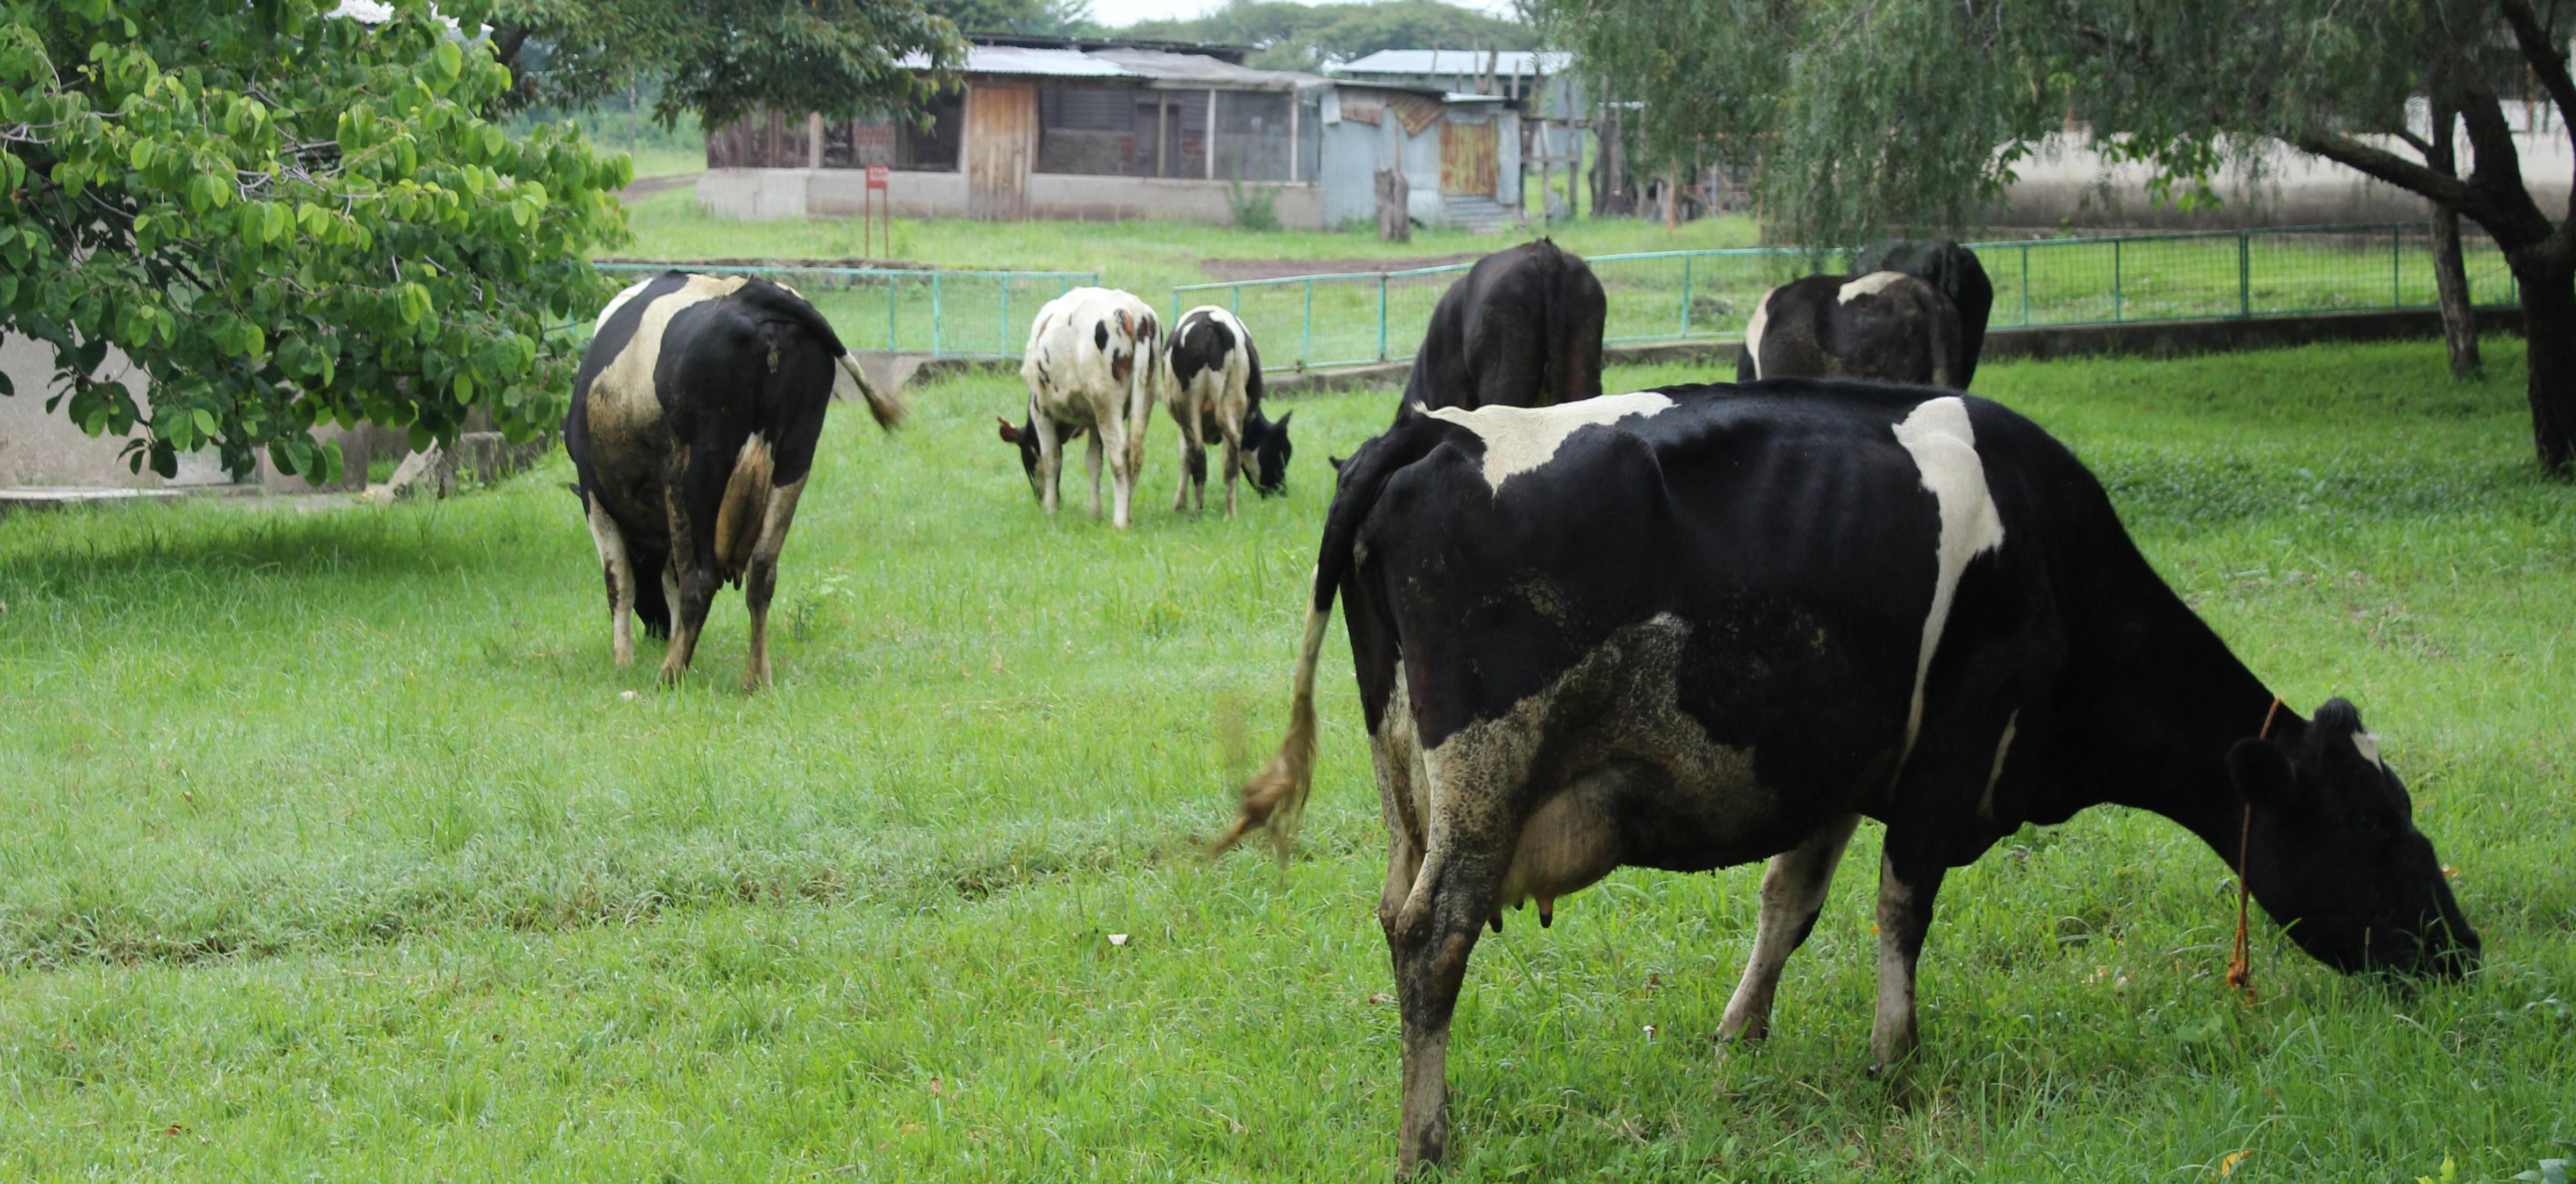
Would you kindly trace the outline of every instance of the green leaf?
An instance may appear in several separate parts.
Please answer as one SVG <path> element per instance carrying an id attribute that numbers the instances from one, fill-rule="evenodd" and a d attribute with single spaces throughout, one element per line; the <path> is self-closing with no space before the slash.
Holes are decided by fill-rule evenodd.
<path id="1" fill-rule="evenodd" d="M 199 408 L 192 411 L 192 418 L 201 436 L 210 439 L 217 435 L 217 422 L 212 413 L 205 409 Z"/>

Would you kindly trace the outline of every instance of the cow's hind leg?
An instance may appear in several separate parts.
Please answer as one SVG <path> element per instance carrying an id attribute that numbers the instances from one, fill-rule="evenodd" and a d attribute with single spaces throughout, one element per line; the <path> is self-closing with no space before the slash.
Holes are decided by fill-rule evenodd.
<path id="1" fill-rule="evenodd" d="M 1918 959 L 1933 916 L 1933 902 L 1948 868 L 1937 854 L 1923 851 L 1898 827 L 1891 827 L 1883 859 L 1876 918 L 1879 930 L 1878 983 L 1872 1046 L 1874 1072 L 1899 1067 L 1917 1047 L 1918 1037 L 1915 1002 Z"/>
<path id="2" fill-rule="evenodd" d="M 1089 513 L 1096 519 L 1101 514 L 1102 502 L 1101 473 L 1105 449 L 1104 438 L 1107 433 L 1104 428 L 1096 426 L 1089 435 L 1086 450 L 1086 471 L 1089 481 Z"/>
<path id="3" fill-rule="evenodd" d="M 755 690 L 771 681 L 766 631 L 768 610 L 774 591 L 777 561 L 792 522 L 796 506 L 806 479 L 801 477 L 795 482 L 773 489 L 747 573 L 745 597 L 750 617 L 749 654 L 744 689 Z"/>
<path id="4" fill-rule="evenodd" d="M 1761 903 L 1754 945 L 1737 988 L 1724 1013 L 1717 1038 L 1722 1041 L 1757 1040 L 1767 1035 L 1770 1014 L 1780 974 L 1789 955 L 1806 940 L 1827 896 L 1832 877 L 1859 817 L 1855 814 L 1831 820 L 1795 849 L 1770 859 L 1761 885 Z"/>
<path id="5" fill-rule="evenodd" d="M 613 662 L 620 667 L 631 665 L 633 658 L 632 626 L 638 592 L 637 575 L 622 532 L 595 497 L 586 496 L 588 521 L 602 567 L 611 619 Z"/>
<path id="6" fill-rule="evenodd" d="M 667 483 L 666 498 L 672 533 L 670 576 L 665 588 L 676 594 L 671 603 L 672 623 L 670 643 L 658 676 L 664 685 L 676 684 L 686 673 L 719 583 L 712 536 L 713 504 L 721 497 L 722 479 L 692 468 L 687 480 Z M 704 532 L 693 530 L 691 524 L 702 521 L 710 525 Z M 683 500 L 685 495 L 690 502 L 706 503 L 702 513 Z"/>
<path id="7" fill-rule="evenodd" d="M 1194 481 L 1201 487 L 1200 504 L 1203 509 L 1203 488 L 1205 476 L 1204 446 L 1195 406 L 1185 408 L 1174 404 L 1174 415 L 1179 437 L 1179 472 L 1173 508 L 1176 512 L 1189 509 Z"/>

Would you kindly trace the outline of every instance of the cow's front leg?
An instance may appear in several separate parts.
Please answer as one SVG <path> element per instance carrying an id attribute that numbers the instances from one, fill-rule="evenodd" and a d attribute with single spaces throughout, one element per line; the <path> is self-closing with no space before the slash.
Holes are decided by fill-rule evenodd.
<path id="1" fill-rule="evenodd" d="M 1938 857 L 1927 858 L 1908 848 L 1897 828 L 1891 828 L 1884 854 L 1876 915 L 1879 932 L 1877 1001 L 1872 1036 L 1873 1070 L 1882 1072 L 1901 1065 L 1917 1047 L 1918 1034 L 1915 1003 L 1918 959 L 1933 915 L 1933 902 L 1947 869 Z"/>
<path id="2" fill-rule="evenodd" d="M 1724 1013 L 1717 1038 L 1721 1041 L 1758 1040 L 1766 1036 L 1778 980 L 1787 959 L 1807 938 L 1824 903 L 1837 865 L 1859 818 L 1856 813 L 1831 820 L 1798 847 L 1770 860 L 1761 885 L 1761 902 L 1754 945 L 1737 988 Z"/>
<path id="3" fill-rule="evenodd" d="M 744 594 L 750 617 L 749 654 L 745 679 L 745 690 L 757 690 L 772 679 L 766 633 L 767 612 L 774 592 L 777 561 L 793 519 L 795 508 L 807 478 L 801 477 L 793 483 L 772 489 L 767 510 L 748 570 Z"/>
<path id="4" fill-rule="evenodd" d="M 1058 425 L 1050 418 L 1040 413 L 1032 400 L 1031 421 L 1038 438 L 1040 452 L 1036 477 L 1044 512 L 1051 517 L 1057 510 L 1060 502 L 1060 475 L 1062 464 L 1062 439 Z"/>
<path id="5" fill-rule="evenodd" d="M 633 658 L 632 623 L 638 593 L 637 576 L 622 532 L 596 497 L 585 495 L 587 517 L 602 567 L 612 627 L 612 651 L 614 664 L 619 667 L 631 666 Z"/>
<path id="6" fill-rule="evenodd" d="M 1226 518 L 1231 521 L 1237 514 L 1237 488 L 1243 465 L 1243 455 L 1241 426 L 1238 420 L 1231 422 L 1220 422 L 1220 428 L 1223 438 L 1223 460 L 1224 507 Z"/>

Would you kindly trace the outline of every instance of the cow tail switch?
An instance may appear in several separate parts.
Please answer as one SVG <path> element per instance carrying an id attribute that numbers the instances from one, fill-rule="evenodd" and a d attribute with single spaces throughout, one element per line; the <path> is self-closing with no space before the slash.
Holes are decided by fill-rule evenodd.
<path id="1" fill-rule="evenodd" d="M 1310 604 L 1295 672 L 1289 728 L 1278 753 L 1261 772 L 1242 787 L 1239 815 L 1233 826 L 1212 846 L 1211 854 L 1221 854 L 1254 830 L 1270 825 L 1281 858 L 1287 857 L 1295 824 L 1310 790 L 1317 743 L 1317 725 L 1314 701 L 1317 662 L 1330 618 L 1330 604 Z"/>
<path id="2" fill-rule="evenodd" d="M 838 364 L 855 383 L 872 416 L 882 430 L 890 431 L 901 425 L 906 413 L 901 403 L 892 396 L 882 393 L 866 377 L 854 356 L 845 352 L 838 356 Z"/>

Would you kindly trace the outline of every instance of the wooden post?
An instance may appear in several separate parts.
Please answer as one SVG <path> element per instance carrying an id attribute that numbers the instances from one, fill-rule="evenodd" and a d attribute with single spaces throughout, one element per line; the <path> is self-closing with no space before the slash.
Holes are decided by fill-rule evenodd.
<path id="1" fill-rule="evenodd" d="M 1208 93 L 1207 125 L 1203 140 L 1205 178 L 1211 180 L 1215 179 L 1216 148 L 1218 131 L 1218 98 L 1221 92 L 1212 88 Z"/>
<path id="2" fill-rule="evenodd" d="M 1288 157 L 1288 180 L 1292 183 L 1299 182 L 1300 143 L 1299 139 L 1302 99 L 1293 87 L 1288 93 L 1290 100 L 1290 111 Z"/>
<path id="3" fill-rule="evenodd" d="M 819 112 L 810 112 L 807 127 L 807 141 L 809 161 L 808 168 L 818 169 L 822 167 L 823 157 L 822 134 L 822 121 Z"/>
<path id="4" fill-rule="evenodd" d="M 1375 188 L 1378 231 L 1382 240 L 1392 242 L 1410 242 L 1409 208 L 1409 182 L 1399 170 L 1381 169 L 1375 172 Z"/>
<path id="5" fill-rule="evenodd" d="M 1155 160 L 1155 176 L 1168 178 L 1171 174 L 1168 158 L 1168 144 L 1170 133 L 1170 95 L 1166 92 L 1158 92 L 1158 118 Z"/>

